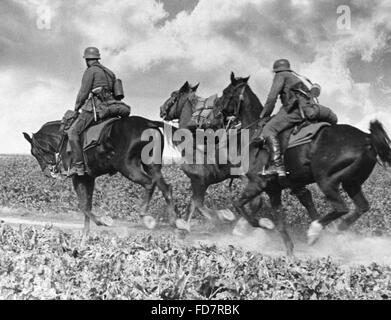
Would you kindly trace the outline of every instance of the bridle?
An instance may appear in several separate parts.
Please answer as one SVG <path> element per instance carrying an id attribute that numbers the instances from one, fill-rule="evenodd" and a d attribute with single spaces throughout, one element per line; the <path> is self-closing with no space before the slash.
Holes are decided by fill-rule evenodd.
<path id="1" fill-rule="evenodd" d="M 57 178 L 57 174 L 60 170 L 58 168 L 62 161 L 62 157 L 60 152 L 62 149 L 66 140 L 64 135 L 63 134 L 59 145 L 57 149 L 54 147 L 50 145 L 51 149 L 51 150 L 48 149 L 43 147 L 35 137 L 36 136 L 32 135 L 32 145 L 34 146 L 37 153 L 40 158 L 49 166 L 49 170 L 52 177 Z M 48 158 L 48 154 L 54 154 L 54 160 Z"/>
<path id="2" fill-rule="evenodd" d="M 242 103 L 244 100 L 244 93 L 249 84 L 246 83 L 240 83 L 233 88 L 232 93 L 229 97 L 227 102 L 223 105 L 223 110 L 227 110 L 227 107 L 231 104 L 232 100 L 236 95 L 237 94 L 235 94 L 238 89 L 241 89 L 239 96 L 238 102 L 234 110 L 233 116 L 236 118 L 238 118 Z"/>
<path id="3" fill-rule="evenodd" d="M 249 84 L 246 83 L 240 83 L 233 88 L 232 93 L 228 98 L 228 100 L 223 106 L 222 111 L 227 110 L 228 106 L 232 103 L 232 99 L 237 95 L 235 94 L 238 89 L 241 89 L 239 96 L 239 98 L 237 104 L 234 109 L 233 116 L 230 118 L 226 128 L 228 129 L 230 127 L 231 123 L 237 119 L 238 119 L 242 104 L 244 100 L 244 93 Z"/>
<path id="4" fill-rule="evenodd" d="M 231 123 L 237 119 L 238 119 L 240 110 L 241 110 L 242 104 L 244 100 L 244 93 L 249 84 L 246 83 L 240 83 L 233 88 L 232 93 L 229 98 L 229 99 L 225 105 L 224 105 L 222 110 L 226 110 L 228 106 L 231 102 L 234 97 L 235 97 L 235 93 L 238 89 L 242 88 L 241 93 L 240 91 L 238 102 L 234 111 L 234 114 L 229 121 L 227 125 L 227 129 L 230 127 Z M 258 119 L 246 126 L 241 128 L 240 131 L 248 129 L 250 129 L 256 125 L 258 125 L 261 119 Z"/>
<path id="5" fill-rule="evenodd" d="M 32 135 L 32 144 L 35 148 L 35 149 L 38 154 L 42 159 L 44 162 L 50 165 L 56 165 L 55 160 L 54 162 L 50 159 L 48 159 L 48 153 L 53 153 L 53 150 L 49 150 L 43 147 L 38 141 L 35 137 L 36 136 Z M 54 150 L 54 153 L 56 153 L 56 150 Z"/>

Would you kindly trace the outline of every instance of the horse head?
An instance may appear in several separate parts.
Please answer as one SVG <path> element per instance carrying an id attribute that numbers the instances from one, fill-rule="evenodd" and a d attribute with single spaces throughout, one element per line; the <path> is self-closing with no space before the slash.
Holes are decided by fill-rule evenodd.
<path id="1" fill-rule="evenodd" d="M 45 125 L 40 131 L 30 137 L 27 133 L 23 133 L 24 138 L 30 143 L 31 147 L 31 153 L 36 159 L 41 169 L 45 176 L 50 177 L 54 177 L 58 174 L 57 155 L 58 150 L 56 148 L 59 144 L 59 133 L 55 134 L 49 134 L 45 132 L 49 127 L 45 128 Z"/>
<path id="2" fill-rule="evenodd" d="M 184 85 L 178 90 L 173 92 L 168 100 L 161 106 L 160 111 L 160 115 L 163 120 L 170 121 L 180 119 L 183 108 L 188 97 L 192 94 L 196 92 L 199 86 L 199 82 L 197 85 L 190 85 L 187 80 Z"/>
<path id="3" fill-rule="evenodd" d="M 223 91 L 223 95 L 219 99 L 219 103 L 221 110 L 225 117 L 234 117 L 241 120 L 244 126 L 248 124 L 259 118 L 259 116 L 263 108 L 259 100 L 256 96 L 252 91 L 248 84 L 250 77 L 243 77 L 245 78 L 235 77 L 235 73 L 231 72 L 231 82 Z"/>

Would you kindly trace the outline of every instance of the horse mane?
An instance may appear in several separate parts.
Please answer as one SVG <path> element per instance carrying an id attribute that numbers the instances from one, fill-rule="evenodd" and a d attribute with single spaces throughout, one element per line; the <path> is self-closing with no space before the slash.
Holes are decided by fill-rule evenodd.
<path id="1" fill-rule="evenodd" d="M 52 121 L 48 122 L 42 126 L 40 130 L 36 133 L 38 133 L 42 131 L 46 128 L 52 126 L 54 126 L 61 125 L 61 121 L 59 120 L 55 120 L 57 121 Z"/>
<path id="2" fill-rule="evenodd" d="M 35 145 L 44 151 L 49 152 L 53 151 L 54 152 L 56 151 L 56 147 L 58 143 L 58 141 L 61 137 L 61 133 L 59 131 L 61 125 L 61 121 L 57 120 L 58 121 L 51 121 L 43 125 L 40 130 L 36 133 L 32 135 L 32 140 Z"/>
<path id="3" fill-rule="evenodd" d="M 38 132 L 34 134 L 35 137 L 46 136 L 49 134 L 46 132 L 48 128 L 52 127 L 59 127 L 61 125 L 61 121 L 59 120 L 55 121 L 52 121 L 48 122 L 42 126 Z M 55 128 L 57 129 L 59 128 Z"/>
<path id="4" fill-rule="evenodd" d="M 259 110 L 259 115 L 262 112 L 264 107 L 263 106 L 256 94 L 253 92 L 250 86 L 247 86 L 251 100 L 251 107 L 253 108 L 257 108 L 257 113 Z"/>

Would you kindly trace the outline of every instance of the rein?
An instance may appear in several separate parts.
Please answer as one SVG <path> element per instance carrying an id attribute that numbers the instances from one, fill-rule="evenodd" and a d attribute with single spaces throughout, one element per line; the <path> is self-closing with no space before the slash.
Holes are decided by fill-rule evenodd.
<path id="1" fill-rule="evenodd" d="M 227 108 L 227 107 L 235 96 L 235 94 L 234 94 L 239 88 L 243 87 L 241 91 L 240 90 L 239 98 L 238 102 L 234 111 L 234 119 L 231 119 L 228 124 L 227 127 L 228 128 L 231 122 L 238 118 L 241 107 L 244 100 L 244 93 L 249 84 L 245 83 L 240 83 L 240 84 L 234 87 L 233 91 L 234 93 L 229 97 L 229 99 L 227 103 L 223 106 L 223 110 Z M 257 119 L 257 120 L 251 123 L 245 127 L 240 129 L 240 131 L 251 128 L 255 125 L 259 123 L 260 119 Z"/>
<path id="2" fill-rule="evenodd" d="M 53 166 L 57 166 L 60 163 L 61 159 L 61 155 L 59 154 L 64 145 L 65 140 L 65 135 L 62 135 L 61 140 L 57 148 L 50 145 L 49 145 L 52 149 L 52 150 L 44 148 L 35 137 L 33 134 L 32 138 L 32 142 L 33 144 L 36 148 L 37 152 L 42 159 L 48 164 Z M 48 160 L 47 155 L 47 153 L 54 153 L 55 157 L 55 161 Z"/>
<path id="3" fill-rule="evenodd" d="M 249 84 L 246 83 L 242 83 L 234 87 L 233 92 L 233 93 L 229 98 L 228 102 L 225 104 L 223 108 L 226 109 L 231 102 L 232 100 L 235 96 L 235 92 L 240 88 L 243 86 L 242 90 L 240 91 L 239 98 L 237 105 L 235 109 L 233 118 L 231 118 L 228 124 L 226 129 L 228 130 L 228 129 L 230 125 L 234 120 L 238 118 L 240 110 L 241 107 L 244 100 L 244 93 Z M 262 119 L 258 119 L 256 120 L 245 127 L 242 128 L 238 131 L 241 132 L 244 130 L 253 128 L 253 127 L 259 123 Z"/>
<path id="4" fill-rule="evenodd" d="M 227 107 L 235 96 L 235 92 L 242 87 L 243 87 L 239 95 L 239 99 L 236 107 L 234 111 L 234 115 L 236 119 L 237 118 L 239 114 L 242 102 L 244 101 L 244 92 L 248 85 L 247 83 L 240 83 L 240 84 L 234 87 L 233 89 L 233 93 L 229 98 L 229 99 L 225 105 L 223 105 L 223 110 L 227 109 Z"/>

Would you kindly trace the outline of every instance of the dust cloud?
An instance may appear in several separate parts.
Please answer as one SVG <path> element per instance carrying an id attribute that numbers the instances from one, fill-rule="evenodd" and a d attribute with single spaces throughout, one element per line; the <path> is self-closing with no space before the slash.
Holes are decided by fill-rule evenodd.
<path id="1" fill-rule="evenodd" d="M 325 230 L 319 240 L 313 246 L 309 246 L 305 241 L 305 236 L 301 235 L 291 235 L 295 246 L 294 253 L 295 258 L 304 260 L 325 258 L 329 257 L 343 265 L 368 265 L 374 263 L 382 265 L 391 265 L 391 237 L 369 237 L 349 232 L 338 233 L 331 228 Z M 246 250 L 255 252 L 272 257 L 286 256 L 285 247 L 281 237 L 277 231 L 269 231 L 253 228 L 247 225 L 241 227 L 241 235 L 227 234 L 219 234 L 198 242 L 210 245 L 215 245 L 222 248 L 232 246 Z"/>

